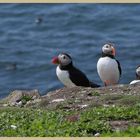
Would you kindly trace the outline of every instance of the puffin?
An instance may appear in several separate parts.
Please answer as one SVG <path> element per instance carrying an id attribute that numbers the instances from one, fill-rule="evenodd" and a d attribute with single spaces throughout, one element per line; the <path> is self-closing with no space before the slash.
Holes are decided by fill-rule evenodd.
<path id="1" fill-rule="evenodd" d="M 53 64 L 57 64 L 56 73 L 57 76 L 60 81 L 67 87 L 73 87 L 77 86 L 88 87 L 97 88 L 95 87 L 100 87 L 100 86 L 90 81 L 89 80 L 84 73 L 77 68 L 73 65 L 72 59 L 70 55 L 66 53 L 60 53 L 58 56 L 53 58 L 52 61 Z"/>
<path id="2" fill-rule="evenodd" d="M 113 85 L 118 84 L 120 78 L 122 73 L 121 67 L 119 62 L 116 58 L 115 60 L 115 48 L 113 44 L 112 43 L 108 43 L 104 45 L 103 44 L 102 51 L 102 55 L 99 59 L 97 63 L 97 71 L 100 78 L 104 84 L 104 86 L 109 86 Z"/>
<path id="3" fill-rule="evenodd" d="M 131 81 L 130 84 L 131 85 L 137 84 L 140 85 L 140 64 L 136 69 L 136 80 Z"/>

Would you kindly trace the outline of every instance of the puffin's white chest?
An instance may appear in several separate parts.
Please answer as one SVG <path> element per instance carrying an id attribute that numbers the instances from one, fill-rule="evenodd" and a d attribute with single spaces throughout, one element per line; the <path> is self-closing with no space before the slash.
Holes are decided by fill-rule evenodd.
<path id="1" fill-rule="evenodd" d="M 103 82 L 107 81 L 108 82 L 108 86 L 109 85 L 117 84 L 119 80 L 120 76 L 119 70 L 118 68 L 118 64 L 115 59 L 114 59 L 107 57 L 102 57 L 104 58 L 100 58 L 97 63 L 97 70 L 100 77 Z"/>
<path id="2" fill-rule="evenodd" d="M 71 80 L 70 80 L 68 71 L 64 70 L 62 70 L 58 67 L 60 66 L 57 66 L 56 71 L 57 76 L 58 78 L 65 86 L 70 87 L 77 86 L 73 83 L 72 82 Z"/>

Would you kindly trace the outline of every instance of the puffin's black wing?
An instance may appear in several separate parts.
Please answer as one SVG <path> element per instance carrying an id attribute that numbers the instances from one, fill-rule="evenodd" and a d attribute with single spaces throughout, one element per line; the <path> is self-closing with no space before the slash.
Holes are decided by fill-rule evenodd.
<path id="1" fill-rule="evenodd" d="M 80 86 L 89 87 L 89 81 L 84 73 L 78 69 L 74 67 L 69 70 L 69 75 L 71 80 L 76 86 Z"/>
<path id="2" fill-rule="evenodd" d="M 120 75 L 121 77 L 122 72 L 120 64 L 118 60 L 116 60 L 118 65 L 119 73 L 120 71 Z"/>
<path id="3" fill-rule="evenodd" d="M 69 71 L 69 75 L 72 82 L 77 86 L 91 87 L 90 81 L 88 79 L 84 73 L 78 69 L 74 67 L 72 67 Z M 97 87 L 96 85 L 95 87 Z"/>

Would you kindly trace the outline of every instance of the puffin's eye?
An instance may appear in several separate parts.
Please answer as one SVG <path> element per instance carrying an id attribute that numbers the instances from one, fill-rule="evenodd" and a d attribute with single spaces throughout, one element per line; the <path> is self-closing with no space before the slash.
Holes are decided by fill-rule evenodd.
<path id="1" fill-rule="evenodd" d="M 63 59 L 66 59 L 65 55 L 64 57 L 63 55 Z"/>
<path id="2" fill-rule="evenodd" d="M 109 45 L 106 45 L 106 48 L 109 48 Z"/>

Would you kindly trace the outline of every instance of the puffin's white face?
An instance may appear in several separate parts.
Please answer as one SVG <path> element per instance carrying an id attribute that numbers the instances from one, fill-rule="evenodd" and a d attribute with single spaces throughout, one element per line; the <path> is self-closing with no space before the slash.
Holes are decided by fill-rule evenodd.
<path id="1" fill-rule="evenodd" d="M 53 58 L 52 63 L 57 64 L 61 64 L 59 65 L 65 66 L 71 63 L 72 61 L 71 57 L 67 54 L 66 53 L 62 53 L 58 55 L 58 57 Z"/>
<path id="2" fill-rule="evenodd" d="M 61 65 L 64 66 L 65 66 L 71 63 L 72 61 L 70 56 L 66 54 L 59 54 L 58 58 Z"/>
<path id="3" fill-rule="evenodd" d="M 140 65 L 136 70 L 136 74 L 140 77 Z"/>
<path id="4" fill-rule="evenodd" d="M 114 44 L 109 43 L 107 44 L 105 44 L 102 48 L 102 52 L 105 54 L 111 55 L 115 56 L 115 49 L 113 45 Z"/>

